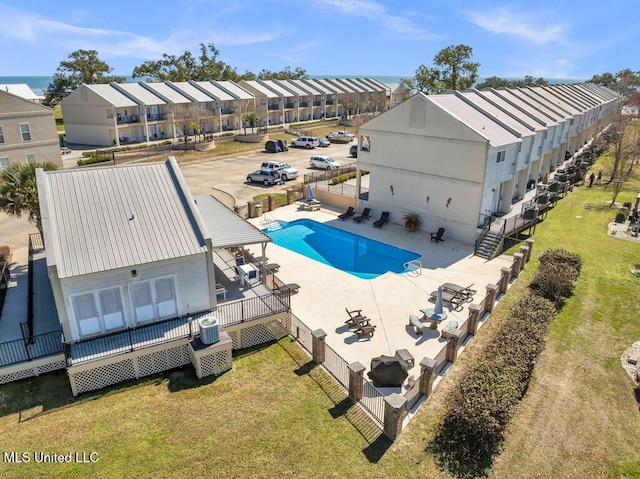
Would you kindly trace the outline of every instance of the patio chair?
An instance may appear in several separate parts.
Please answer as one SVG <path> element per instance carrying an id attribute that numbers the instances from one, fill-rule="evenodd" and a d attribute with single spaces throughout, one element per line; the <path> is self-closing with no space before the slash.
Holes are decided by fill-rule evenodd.
<path id="1" fill-rule="evenodd" d="M 376 326 L 374 325 L 369 324 L 365 324 L 358 327 L 355 331 L 358 337 L 358 339 L 362 338 L 367 337 L 371 338 L 374 334 Z"/>
<path id="2" fill-rule="evenodd" d="M 361 314 L 362 310 L 361 309 L 355 310 L 350 310 L 345 307 L 345 311 L 346 311 L 349 317 L 345 322 L 345 324 L 350 324 L 354 326 L 360 326 L 364 320 L 368 321 L 366 317 Z"/>
<path id="3" fill-rule="evenodd" d="M 456 293 L 461 296 L 467 301 L 471 301 L 473 299 L 473 295 L 478 291 L 470 288 L 474 285 L 472 284 L 467 287 L 463 287 L 457 284 L 453 283 L 444 283 L 442 286 L 444 291 L 447 291 L 452 293 Z"/>
<path id="4" fill-rule="evenodd" d="M 458 327 L 458 322 L 454 320 L 450 320 L 441 332 L 441 336 L 446 339 L 449 339 L 451 336 L 451 330 L 459 328 Z"/>
<path id="5" fill-rule="evenodd" d="M 370 218 L 370 208 L 364 208 L 364 209 L 361 215 L 355 216 L 353 219 L 354 222 L 359 223 Z"/>
<path id="6" fill-rule="evenodd" d="M 381 218 L 374 222 L 373 226 L 377 228 L 380 228 L 385 224 L 389 222 L 389 217 L 390 213 L 386 211 L 381 214 Z"/>
<path id="7" fill-rule="evenodd" d="M 349 206 L 347 210 L 343 213 L 338 216 L 338 219 L 343 221 L 348 218 L 349 218 L 355 214 L 355 210 L 354 207 L 350 206 Z"/>
<path id="8" fill-rule="evenodd" d="M 442 298 L 444 302 L 448 303 L 453 306 L 456 311 L 459 311 L 463 309 L 463 305 L 462 303 L 466 301 L 466 297 L 462 293 L 458 293 L 444 290 L 443 287 L 443 294 Z M 433 302 L 437 299 L 438 295 L 438 291 L 433 291 L 430 298 Z"/>
<path id="9" fill-rule="evenodd" d="M 441 242 L 439 241 L 444 241 L 443 236 L 445 232 L 445 228 L 444 227 L 440 227 L 437 232 L 431 233 L 430 235 L 431 241 L 436 241 L 436 243 Z"/>

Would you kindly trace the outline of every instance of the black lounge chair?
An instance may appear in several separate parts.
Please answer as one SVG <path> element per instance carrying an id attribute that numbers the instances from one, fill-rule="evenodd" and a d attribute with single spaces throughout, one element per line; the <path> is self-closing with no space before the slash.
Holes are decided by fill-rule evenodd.
<path id="1" fill-rule="evenodd" d="M 431 233 L 430 235 L 431 241 L 436 241 L 436 243 L 441 242 L 439 241 L 444 241 L 443 236 L 445 232 L 445 228 L 444 227 L 440 227 L 437 232 Z"/>
<path id="2" fill-rule="evenodd" d="M 380 228 L 385 224 L 389 222 L 389 217 L 390 213 L 385 211 L 378 220 L 374 222 L 373 226 L 377 228 Z"/>
<path id="3" fill-rule="evenodd" d="M 354 216 L 355 212 L 354 207 L 350 206 L 349 206 L 347 210 L 343 213 L 338 216 L 338 219 L 343 221 L 346 219 L 352 217 L 350 216 Z"/>
<path id="4" fill-rule="evenodd" d="M 353 218 L 353 221 L 359 223 L 370 218 L 370 208 L 364 208 L 362 214 Z"/>

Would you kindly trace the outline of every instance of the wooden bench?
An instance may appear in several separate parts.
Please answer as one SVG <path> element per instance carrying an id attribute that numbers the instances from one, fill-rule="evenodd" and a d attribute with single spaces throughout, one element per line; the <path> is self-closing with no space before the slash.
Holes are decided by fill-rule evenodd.
<path id="1" fill-rule="evenodd" d="M 283 291 L 288 290 L 292 293 L 296 293 L 299 291 L 300 287 L 301 286 L 296 283 L 288 283 L 277 288 L 279 291 Z"/>
<path id="2" fill-rule="evenodd" d="M 372 337 L 375 331 L 376 326 L 370 324 L 366 324 L 358 327 L 359 328 L 355 331 L 358 336 L 358 338 L 368 337 Z"/>

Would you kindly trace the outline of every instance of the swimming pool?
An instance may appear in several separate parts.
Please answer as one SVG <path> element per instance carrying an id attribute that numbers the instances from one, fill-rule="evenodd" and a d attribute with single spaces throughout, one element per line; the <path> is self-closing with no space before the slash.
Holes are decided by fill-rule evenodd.
<path id="1" fill-rule="evenodd" d="M 389 271 L 399 273 L 404 272 L 404 263 L 419 258 L 419 254 L 348 232 L 308 219 L 302 219 L 291 222 L 284 222 L 280 221 L 275 225 L 271 225 L 262 230 L 272 238 L 275 244 L 363 279 L 373 279 Z"/>

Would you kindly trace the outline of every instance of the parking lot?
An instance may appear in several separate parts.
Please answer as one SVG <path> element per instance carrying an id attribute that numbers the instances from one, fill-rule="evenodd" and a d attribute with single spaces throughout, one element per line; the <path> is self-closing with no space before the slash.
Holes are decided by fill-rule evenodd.
<path id="1" fill-rule="evenodd" d="M 309 158 L 315 155 L 330 156 L 343 165 L 356 161 L 349 154 L 350 144 L 333 144 L 329 147 L 309 149 L 289 148 L 289 151 L 278 153 L 267 153 L 261 150 L 231 157 L 215 158 L 181 165 L 181 170 L 193 195 L 211 195 L 214 188 L 228 193 L 233 196 L 238 204 L 244 204 L 255 196 L 264 193 L 273 193 L 285 190 L 286 185 L 265 186 L 258 183 L 250 184 L 246 182 L 247 174 L 259 169 L 263 161 L 279 161 L 287 163 L 299 170 L 299 178 L 286 184 L 294 184 L 302 181 L 304 175 L 316 171 L 309 167 Z"/>

